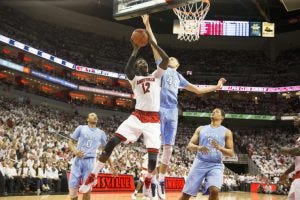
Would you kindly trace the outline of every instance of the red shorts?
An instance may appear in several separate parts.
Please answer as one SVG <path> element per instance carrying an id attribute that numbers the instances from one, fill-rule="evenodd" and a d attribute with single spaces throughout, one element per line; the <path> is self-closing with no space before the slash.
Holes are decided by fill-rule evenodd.
<path id="1" fill-rule="evenodd" d="M 158 112 L 150 112 L 138 110 L 136 110 L 131 114 L 137 117 L 142 123 L 160 123 L 160 116 Z"/>
<path id="2" fill-rule="evenodd" d="M 151 149 L 151 151 L 158 152 L 161 146 L 161 139 L 160 120 L 159 113 L 157 112 L 147 112 L 136 110 L 129 117 L 129 118 L 124 121 L 119 127 L 116 132 L 116 134 L 127 142 L 133 143 L 133 142 L 137 141 L 140 136 L 143 135 L 144 139 L 144 143 L 147 149 Z"/>

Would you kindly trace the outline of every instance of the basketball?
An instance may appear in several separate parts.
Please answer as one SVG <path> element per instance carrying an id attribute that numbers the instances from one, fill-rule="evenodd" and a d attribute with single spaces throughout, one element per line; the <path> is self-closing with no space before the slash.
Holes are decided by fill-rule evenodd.
<path id="1" fill-rule="evenodd" d="M 148 35 L 145 29 L 137 29 L 135 30 L 134 30 L 131 36 L 131 40 L 137 45 L 140 47 L 143 47 L 147 45 L 149 40 Z"/>

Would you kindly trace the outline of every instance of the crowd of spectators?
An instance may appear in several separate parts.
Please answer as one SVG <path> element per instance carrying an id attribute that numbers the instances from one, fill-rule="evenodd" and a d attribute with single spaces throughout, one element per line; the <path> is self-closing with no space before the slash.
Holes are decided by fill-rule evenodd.
<path id="1" fill-rule="evenodd" d="M 131 46 L 127 39 L 119 40 L 60 26 L 51 24 L 33 19 L 11 8 L 3 6 L 0 10 L 1 17 L 0 24 L 1 33 L 7 36 L 35 47 L 56 56 L 80 65 L 90 67 L 111 71 L 123 73 L 125 65 L 130 55 Z M 213 84 L 212 79 L 203 79 L 207 74 L 219 76 L 221 74 L 227 75 L 230 83 L 235 85 L 260 86 L 273 86 L 292 85 L 299 84 L 299 73 L 295 73 L 295 66 L 299 65 L 300 58 L 299 49 L 291 49 L 281 53 L 275 61 L 271 61 L 262 51 L 248 51 L 214 50 L 210 49 L 202 50 L 195 50 L 191 53 L 185 49 L 175 49 L 164 47 L 169 55 L 177 57 L 182 64 L 179 70 L 184 73 L 188 71 L 192 71 L 194 75 L 186 77 L 191 81 L 196 83 L 206 80 L 200 84 Z M 150 47 L 142 49 L 142 55 L 154 65 Z M 240 77 L 231 81 L 229 80 L 232 75 Z M 258 78 L 256 74 L 264 74 L 265 76 Z"/>
<path id="2" fill-rule="evenodd" d="M 278 182 L 278 178 L 289 166 L 293 162 L 293 158 L 285 156 L 282 156 L 279 152 L 280 147 L 287 145 L 291 145 L 295 144 L 296 139 L 292 129 L 257 129 L 253 130 L 249 129 L 240 129 L 235 134 L 237 138 L 236 143 L 240 148 L 241 152 L 249 154 L 249 156 L 259 168 L 262 173 L 269 178 L 271 178 L 276 183 Z"/>

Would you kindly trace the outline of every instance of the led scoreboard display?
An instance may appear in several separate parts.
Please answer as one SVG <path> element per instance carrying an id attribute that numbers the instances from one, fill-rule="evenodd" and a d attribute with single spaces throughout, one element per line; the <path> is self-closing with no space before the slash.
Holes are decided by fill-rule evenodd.
<path id="1" fill-rule="evenodd" d="M 210 20 L 206 20 L 201 23 L 200 30 L 200 35 L 207 35 L 212 36 L 210 35 L 230 36 L 249 36 L 249 22 L 247 21 L 222 21 Z"/>
<path id="2" fill-rule="evenodd" d="M 265 25 L 265 22 L 260 22 L 238 21 L 234 21 L 212 20 L 204 20 L 201 22 L 200 29 L 200 35 L 211 36 L 229 36 L 252 37 L 274 37 L 274 24 L 272 23 Z M 179 22 L 180 21 L 176 20 L 174 21 L 173 32 L 175 34 L 179 34 L 181 30 Z"/>

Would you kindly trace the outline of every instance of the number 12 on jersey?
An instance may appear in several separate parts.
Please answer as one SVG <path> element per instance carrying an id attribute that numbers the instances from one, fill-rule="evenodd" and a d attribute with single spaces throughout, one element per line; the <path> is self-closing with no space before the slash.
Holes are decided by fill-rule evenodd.
<path id="1" fill-rule="evenodd" d="M 144 94 L 151 92 L 150 91 L 150 83 L 148 82 L 146 82 L 142 84 L 142 86 Z"/>

